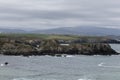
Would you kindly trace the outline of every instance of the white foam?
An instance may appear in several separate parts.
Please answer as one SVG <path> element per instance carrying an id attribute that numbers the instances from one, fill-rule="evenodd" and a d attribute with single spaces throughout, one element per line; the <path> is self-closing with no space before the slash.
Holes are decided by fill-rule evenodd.
<path id="1" fill-rule="evenodd" d="M 97 65 L 101 67 L 112 68 L 120 68 L 120 66 L 108 66 L 103 64 L 105 63 L 101 63 Z"/>
<path id="2" fill-rule="evenodd" d="M 83 78 L 77 80 L 90 80 L 92 79 L 88 79 L 84 78 L 82 79 Z"/>
<path id="3" fill-rule="evenodd" d="M 72 55 L 68 55 L 65 57 L 75 57 Z"/>
<path id="4" fill-rule="evenodd" d="M 104 63 L 100 63 L 100 64 L 97 65 L 99 66 L 103 66 Z"/>
<path id="5" fill-rule="evenodd" d="M 12 80 L 31 80 L 33 79 L 21 78 L 16 78 L 14 79 Z"/>
<path id="6" fill-rule="evenodd" d="M 43 79 L 45 78 L 41 79 L 34 79 L 22 78 L 16 78 L 11 80 L 59 80 L 57 79 Z"/>
<path id="7" fill-rule="evenodd" d="M 0 64 L 1 67 L 5 65 L 4 64 Z"/>

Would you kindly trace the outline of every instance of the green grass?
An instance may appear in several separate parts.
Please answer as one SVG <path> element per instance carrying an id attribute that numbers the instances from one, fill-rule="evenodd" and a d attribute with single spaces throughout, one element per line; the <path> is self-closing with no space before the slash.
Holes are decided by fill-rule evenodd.
<path id="1" fill-rule="evenodd" d="M 79 38 L 75 36 L 70 35 L 72 36 L 64 35 L 51 35 L 46 38 L 48 39 L 58 39 L 69 40 L 73 40 Z"/>
<path id="2" fill-rule="evenodd" d="M 72 39 L 77 39 L 78 37 L 79 36 L 67 35 L 59 35 L 45 34 L 0 34 L 0 38 L 31 38 L 35 39 L 33 38 L 44 39 L 63 39 L 67 40 Z"/>
<path id="3" fill-rule="evenodd" d="M 81 39 L 79 38 L 86 39 L 99 39 L 97 40 L 104 38 L 106 37 L 104 37 L 90 36 L 85 36 L 71 35 L 64 35 L 50 34 L 0 34 L 0 38 L 14 38 L 12 39 L 16 38 L 20 39 L 18 38 L 23 38 L 28 39 L 26 38 L 31 39 L 57 39 L 70 40 Z"/>
<path id="4" fill-rule="evenodd" d="M 50 35 L 44 34 L 0 34 L 0 38 L 39 38 L 44 39 Z"/>

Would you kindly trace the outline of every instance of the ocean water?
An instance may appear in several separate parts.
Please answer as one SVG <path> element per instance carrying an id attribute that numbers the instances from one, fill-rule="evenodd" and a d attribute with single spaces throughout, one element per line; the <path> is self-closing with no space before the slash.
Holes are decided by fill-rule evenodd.
<path id="1" fill-rule="evenodd" d="M 0 56 L 0 62 L 1 64 L 7 61 L 8 63 L 9 61 L 9 65 L 5 66 L 1 66 L 0 69 L 0 80 L 120 80 L 120 57 L 119 55 L 117 56 L 83 56 L 59 57 L 41 56 L 34 56 L 27 58 L 28 57 L 17 56 L 19 57 L 11 56 Z"/>
<path id="2" fill-rule="evenodd" d="M 120 80 L 120 55 L 108 56 L 85 56 L 79 55 L 81 56 L 70 56 L 70 55 L 67 57 L 60 57 L 42 56 L 33 56 L 29 57 L 15 56 L 0 56 L 0 80 Z M 6 66 L 2 63 L 6 62 L 10 63 Z"/>
<path id="3" fill-rule="evenodd" d="M 119 53 L 120 53 L 120 44 L 110 44 L 111 47 Z"/>

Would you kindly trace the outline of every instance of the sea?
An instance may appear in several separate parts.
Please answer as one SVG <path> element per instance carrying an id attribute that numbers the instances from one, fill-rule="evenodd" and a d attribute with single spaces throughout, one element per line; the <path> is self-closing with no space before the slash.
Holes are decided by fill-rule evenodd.
<path id="1" fill-rule="evenodd" d="M 60 57 L 44 56 L 32 56 L 28 57 L 18 56 L 2 56 L 1 54 L 0 59 L 0 80 L 120 80 L 120 55 L 104 56 L 97 55 L 93 56 L 76 55 L 76 56 L 69 55 L 65 57 Z M 119 51 L 120 47 L 120 45 L 112 44 L 111 47 Z M 8 62 L 8 65 L 4 65 L 5 62 Z"/>

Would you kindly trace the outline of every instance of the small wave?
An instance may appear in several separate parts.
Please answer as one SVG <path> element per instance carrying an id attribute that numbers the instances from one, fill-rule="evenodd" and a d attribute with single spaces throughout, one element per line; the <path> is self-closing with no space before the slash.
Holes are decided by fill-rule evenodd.
<path id="1" fill-rule="evenodd" d="M 100 63 L 100 64 L 97 65 L 99 66 L 103 66 L 104 63 Z"/>
<path id="2" fill-rule="evenodd" d="M 65 57 L 75 57 L 72 55 L 68 55 Z"/>
<path id="3" fill-rule="evenodd" d="M 12 80 L 31 80 L 33 79 L 21 78 L 16 78 L 14 79 Z"/>
<path id="4" fill-rule="evenodd" d="M 84 78 L 82 79 L 83 78 L 77 80 L 93 80 L 91 79 L 86 79 Z"/>
<path id="5" fill-rule="evenodd" d="M 11 80 L 61 80 L 59 79 L 48 79 L 42 78 L 40 79 L 41 78 L 37 79 L 39 78 L 35 79 L 31 78 L 33 79 L 23 78 L 16 78 Z"/>
<path id="6" fill-rule="evenodd" d="M 103 65 L 106 63 L 102 63 L 98 64 L 99 67 L 103 67 L 110 68 L 120 68 L 120 66 L 111 66 Z"/>
<path id="7" fill-rule="evenodd" d="M 4 64 L 0 64 L 1 67 L 5 65 Z"/>

